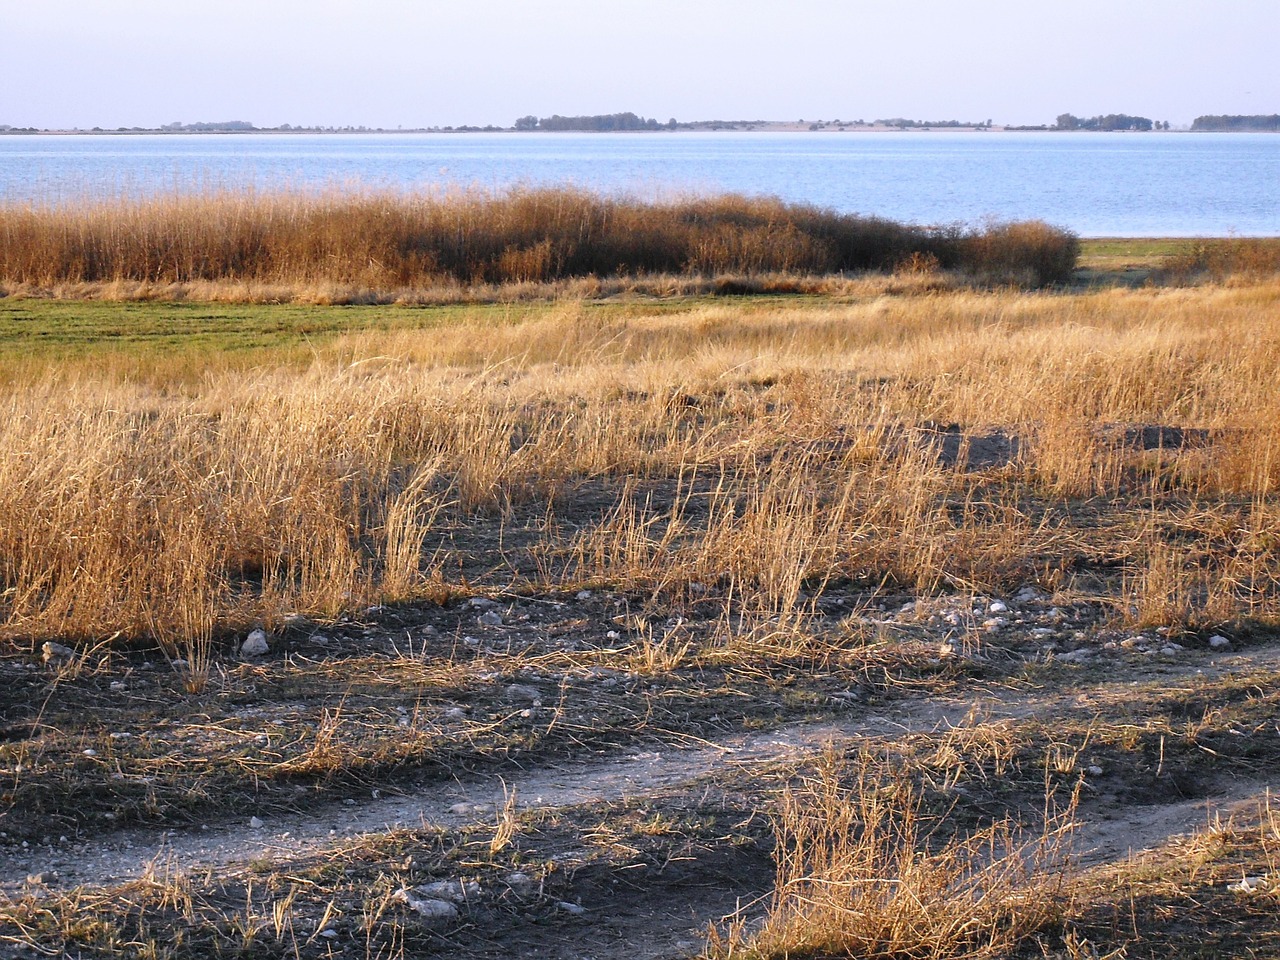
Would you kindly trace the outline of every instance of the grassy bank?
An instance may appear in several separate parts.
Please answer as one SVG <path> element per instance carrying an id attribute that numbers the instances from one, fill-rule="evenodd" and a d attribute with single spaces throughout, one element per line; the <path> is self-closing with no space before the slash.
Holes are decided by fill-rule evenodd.
<path id="1" fill-rule="evenodd" d="M 976 229 L 920 227 L 773 200 L 728 196 L 649 203 L 601 196 L 567 187 L 499 193 L 417 194 L 365 192 L 179 195 L 159 198 L 90 200 L 65 205 L 0 205 L 0 284 L 46 289 L 78 284 L 129 283 L 159 286 L 198 283 L 314 291 L 337 285 L 379 292 L 462 285 L 540 283 L 577 278 L 785 274 L 799 276 L 901 268 L 957 270 L 981 282 L 1043 285 L 1068 281 L 1079 249 L 1074 235 L 1038 222 L 999 224 Z"/>
<path id="2" fill-rule="evenodd" d="M 1272 491 L 1280 471 L 1273 285 L 1225 289 L 1117 291 L 1071 296 L 971 293 L 841 304 L 818 300 L 557 305 L 348 312 L 347 329 L 297 341 L 310 313 L 294 308 L 253 308 L 240 325 L 264 330 L 249 371 L 193 331 L 193 353 L 150 346 L 87 355 L 79 367 L 13 363 L 3 398 L 3 617 L 11 636 L 180 638 L 196 623 L 203 637 L 300 612 L 330 615 L 372 602 L 450 595 L 474 575 L 449 545 L 477 515 L 519 527 L 538 519 L 539 532 L 513 552 L 489 556 L 499 580 L 551 588 L 598 580 L 680 597 L 695 583 L 753 597 L 762 618 L 794 614 L 831 577 L 941 589 L 1039 579 L 1052 586 L 1105 575 L 1119 615 L 1189 624 L 1276 613 Z M 22 301 L 16 325 L 70 337 L 63 304 Z M 148 310 L 134 306 L 116 318 L 124 340 L 146 322 Z M 185 319 L 187 307 L 151 308 Z"/>

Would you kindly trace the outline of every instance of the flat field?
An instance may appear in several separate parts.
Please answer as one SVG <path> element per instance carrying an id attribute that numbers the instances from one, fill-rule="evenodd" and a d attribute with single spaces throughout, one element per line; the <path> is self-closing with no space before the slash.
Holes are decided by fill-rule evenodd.
<path id="1" fill-rule="evenodd" d="M 1039 292 L 961 288 L 911 272 L 809 295 L 573 298 L 409 307 L 0 299 L 0 950 L 19 956 L 207 957 L 1280 957 L 1280 822 L 1271 796 L 1280 762 L 1280 282 L 1258 277 L 1216 283 L 1131 285 L 1114 259 L 1179 253 L 1085 246 L 1086 274 L 1075 287 Z M 257 629 L 268 651 L 242 648 Z"/>

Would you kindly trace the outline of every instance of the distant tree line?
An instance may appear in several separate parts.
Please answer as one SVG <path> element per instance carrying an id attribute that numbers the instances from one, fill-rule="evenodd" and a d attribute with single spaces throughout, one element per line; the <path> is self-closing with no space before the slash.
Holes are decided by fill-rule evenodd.
<path id="1" fill-rule="evenodd" d="M 579 131 L 602 132 L 641 130 L 675 129 L 678 124 L 674 118 L 662 124 L 655 119 L 641 117 L 631 112 L 602 115 L 578 116 L 567 117 L 558 115 L 540 118 L 532 115 L 519 118 L 515 123 L 515 129 L 519 131 Z"/>
<path id="2" fill-rule="evenodd" d="M 1193 122 L 1191 131 L 1220 132 L 1280 131 L 1280 115 L 1209 115 L 1197 117 Z"/>
<path id="3" fill-rule="evenodd" d="M 992 125 L 990 118 L 984 122 L 950 120 L 942 121 L 919 121 L 902 118 L 891 118 L 874 120 L 875 125 L 893 127 L 901 129 L 916 128 L 963 128 L 986 129 Z"/>
<path id="4" fill-rule="evenodd" d="M 161 129 L 166 131 L 197 132 L 249 132 L 257 129 L 251 122 L 234 120 L 219 122 L 198 122 L 190 124 L 184 124 L 180 122 L 176 122 L 164 125 Z"/>
<path id="5" fill-rule="evenodd" d="M 1169 130 L 1168 122 L 1157 122 L 1145 117 L 1122 114 L 1114 114 L 1102 115 L 1089 118 L 1080 118 L 1068 113 L 1057 116 L 1055 129 L 1062 130 L 1117 131 L 1127 130 L 1132 131 L 1150 131 L 1154 129 Z"/>

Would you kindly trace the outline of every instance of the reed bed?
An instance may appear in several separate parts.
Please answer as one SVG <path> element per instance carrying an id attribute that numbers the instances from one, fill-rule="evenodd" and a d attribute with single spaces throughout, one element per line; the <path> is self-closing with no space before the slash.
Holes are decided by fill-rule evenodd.
<path id="1" fill-rule="evenodd" d="M 676 601 L 715 597 L 759 623 L 788 623 L 833 579 L 925 591 L 1010 587 L 1020 583 L 1108 590 L 1120 617 L 1188 626 L 1280 614 L 1280 568 L 1273 545 L 1280 528 L 1280 403 L 1274 390 L 1280 343 L 1273 326 L 1280 286 L 1169 291 L 1114 291 L 1075 296 L 963 293 L 856 303 L 712 303 L 599 315 L 580 302 L 529 310 L 512 322 L 464 312 L 430 329 L 350 334 L 318 348 L 307 367 L 211 372 L 191 383 L 189 357 L 177 358 L 170 389 L 163 354 L 128 379 L 33 370 L 4 386 L 0 407 L 0 621 L 9 638 L 148 639 L 172 647 L 298 614 L 329 616 L 382 601 L 439 600 L 474 589 L 477 575 L 499 589 L 556 590 L 599 581 Z M 478 524 L 496 532 L 497 543 L 467 542 Z"/>
<path id="2" fill-rule="evenodd" d="M 370 299 L 394 290 L 406 298 L 423 289 L 653 276 L 696 277 L 780 275 L 802 277 L 866 271 L 951 269 L 985 283 L 1044 285 L 1070 280 L 1080 248 L 1075 235 L 1039 222 L 1001 223 L 978 228 L 915 226 L 763 198 L 730 195 L 656 202 L 599 195 L 573 188 L 539 188 L 504 192 L 406 193 L 351 190 L 328 192 L 214 192 L 203 195 L 92 199 L 65 204 L 0 204 L 0 284 L 44 290 L 99 284 L 142 285 L 154 296 L 168 288 L 212 284 L 254 299 L 264 290 L 310 291 L 341 288 Z"/>

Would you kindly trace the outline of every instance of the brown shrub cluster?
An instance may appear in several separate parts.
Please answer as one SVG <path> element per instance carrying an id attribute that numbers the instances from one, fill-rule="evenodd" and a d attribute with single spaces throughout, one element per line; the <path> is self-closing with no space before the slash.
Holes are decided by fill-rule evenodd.
<path id="1" fill-rule="evenodd" d="M 359 284 L 375 289 L 428 287 L 437 285 L 547 282 L 570 278 L 669 275 L 827 274 L 895 269 L 900 263 L 927 261 L 985 282 L 1043 285 L 1068 281 L 1076 261 L 1079 241 L 1069 232 L 1038 222 L 994 224 L 978 229 L 923 227 L 761 198 L 730 195 L 653 203 L 602 196 L 571 187 L 490 193 L 416 194 L 364 191 L 321 193 L 226 193 L 90 200 L 58 205 L 0 205 L 0 283 L 48 287 L 80 283 L 139 282 L 161 284 L 227 281 L 262 284 Z"/>

